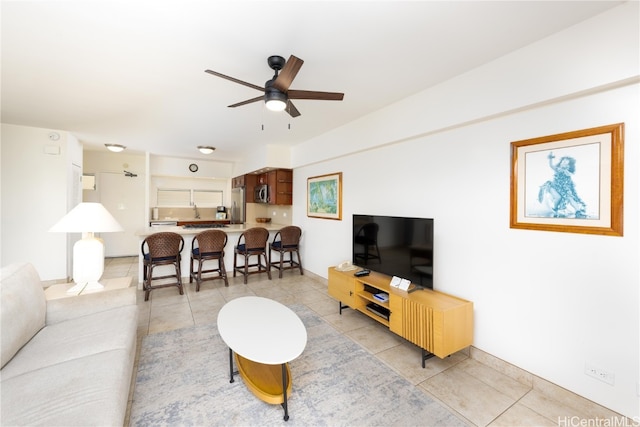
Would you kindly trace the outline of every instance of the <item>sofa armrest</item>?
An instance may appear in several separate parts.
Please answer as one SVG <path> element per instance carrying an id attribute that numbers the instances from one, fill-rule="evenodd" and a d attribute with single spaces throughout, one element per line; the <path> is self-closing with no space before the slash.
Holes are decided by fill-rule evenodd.
<path id="1" fill-rule="evenodd" d="M 75 318 L 127 305 L 136 305 L 136 287 L 127 288 L 94 293 L 65 298 L 51 300 L 47 300 L 46 323 L 48 325 Z"/>

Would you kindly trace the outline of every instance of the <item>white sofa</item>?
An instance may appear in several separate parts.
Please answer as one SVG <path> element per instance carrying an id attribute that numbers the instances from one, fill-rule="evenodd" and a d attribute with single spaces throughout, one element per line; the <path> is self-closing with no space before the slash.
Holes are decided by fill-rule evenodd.
<path id="1" fill-rule="evenodd" d="M 0 424 L 4 426 L 27 425 L 68 426 L 123 426 L 136 352 L 137 312 L 135 287 L 130 288 L 47 301 L 39 276 L 32 264 L 22 263 L 3 267 L 1 273 L 1 323 Z"/>

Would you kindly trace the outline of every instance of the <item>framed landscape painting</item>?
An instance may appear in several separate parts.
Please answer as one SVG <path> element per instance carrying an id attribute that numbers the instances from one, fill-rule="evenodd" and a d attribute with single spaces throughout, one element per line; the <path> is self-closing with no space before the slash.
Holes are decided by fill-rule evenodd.
<path id="1" fill-rule="evenodd" d="M 341 220 L 342 214 L 342 172 L 307 178 L 307 216 L 328 219 Z"/>
<path id="2" fill-rule="evenodd" d="M 510 224 L 511 228 L 623 236 L 623 139 L 624 123 L 610 125 L 519 141 L 511 142 L 511 197 Z"/>

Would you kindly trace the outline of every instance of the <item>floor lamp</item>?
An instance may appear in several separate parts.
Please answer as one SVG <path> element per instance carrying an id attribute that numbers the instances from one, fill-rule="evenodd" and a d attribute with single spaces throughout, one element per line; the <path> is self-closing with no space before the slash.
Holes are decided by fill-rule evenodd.
<path id="1" fill-rule="evenodd" d="M 73 249 L 73 281 L 77 284 L 66 292 L 71 293 L 78 293 L 84 290 L 94 290 L 103 288 L 99 281 L 104 271 L 104 261 L 105 253 L 103 240 L 94 236 L 95 232 L 111 232 L 124 231 L 121 226 L 101 203 L 79 203 L 48 231 L 53 232 L 82 232 L 82 238 L 75 243 Z"/>

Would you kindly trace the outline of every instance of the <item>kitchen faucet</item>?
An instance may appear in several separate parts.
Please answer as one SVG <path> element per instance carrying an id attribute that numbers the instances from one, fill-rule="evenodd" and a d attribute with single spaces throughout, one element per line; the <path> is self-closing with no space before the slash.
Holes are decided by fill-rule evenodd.
<path id="1" fill-rule="evenodd" d="M 198 219 L 200 218 L 200 214 L 197 208 L 197 206 L 198 205 L 194 204 L 195 218 Z"/>

